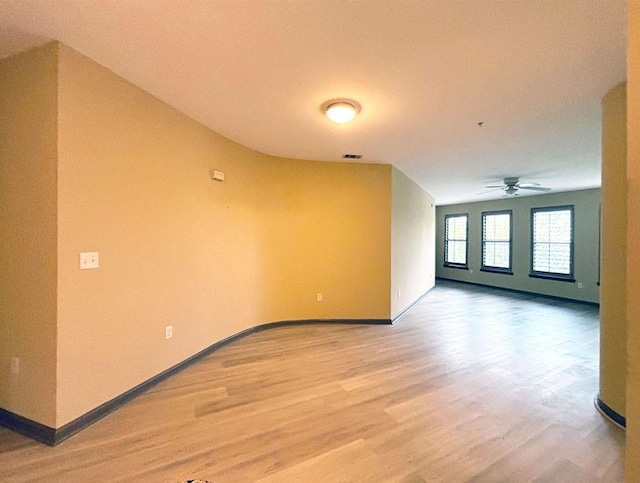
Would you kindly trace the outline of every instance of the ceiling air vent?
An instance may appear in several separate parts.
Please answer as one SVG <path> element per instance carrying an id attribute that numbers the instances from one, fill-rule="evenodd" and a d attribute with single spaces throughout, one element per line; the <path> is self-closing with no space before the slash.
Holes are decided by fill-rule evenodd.
<path id="1" fill-rule="evenodd" d="M 356 154 L 348 154 L 348 153 L 342 155 L 342 158 L 347 159 L 361 159 L 362 157 L 362 155 Z"/>

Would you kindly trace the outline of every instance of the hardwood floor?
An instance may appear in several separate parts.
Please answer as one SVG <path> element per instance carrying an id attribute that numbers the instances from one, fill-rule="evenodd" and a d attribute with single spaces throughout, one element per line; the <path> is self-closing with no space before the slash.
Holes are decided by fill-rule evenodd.
<path id="1" fill-rule="evenodd" d="M 253 334 L 227 346 L 159 385 L 54 449 L 0 428 L 0 481 L 133 481 L 180 482 L 197 478 L 218 482 L 332 482 L 395 481 L 560 482 L 623 481 L 624 432 L 606 422 L 592 406 L 598 387 L 598 311 L 595 307 L 440 281 L 437 286 L 395 326 L 322 325 L 279 328 Z"/>

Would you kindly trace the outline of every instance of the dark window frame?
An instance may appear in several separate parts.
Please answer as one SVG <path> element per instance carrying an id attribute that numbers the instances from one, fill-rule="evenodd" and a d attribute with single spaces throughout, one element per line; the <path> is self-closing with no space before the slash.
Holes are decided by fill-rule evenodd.
<path id="1" fill-rule="evenodd" d="M 571 282 L 575 282 L 574 273 L 575 232 L 575 209 L 574 205 L 563 205 L 561 206 L 555 206 L 531 208 L 530 227 L 531 242 L 530 243 L 530 271 L 529 276 L 533 278 L 537 278 L 560 281 Z M 535 214 L 541 212 L 552 212 L 554 211 L 570 211 L 571 215 L 571 224 L 569 259 L 569 273 L 567 274 L 556 272 L 546 272 L 534 270 L 534 246 L 536 242 L 534 236 Z"/>
<path id="2" fill-rule="evenodd" d="M 481 216 L 481 271 L 513 275 L 513 210 L 507 210 L 482 211 Z M 505 215 L 509 215 L 509 238 L 508 242 L 509 250 L 509 267 L 506 268 L 488 265 L 485 265 L 485 242 L 496 243 L 499 242 L 486 240 L 485 233 L 485 220 L 487 216 L 498 215 Z"/>
<path id="3" fill-rule="evenodd" d="M 449 268 L 468 269 L 469 249 L 469 213 L 457 213 L 455 214 L 449 214 L 445 215 L 444 222 L 444 267 Z M 465 249 L 465 263 L 448 262 L 448 249 L 449 241 L 463 241 L 455 239 L 451 240 L 449 239 L 448 224 L 448 219 L 458 217 L 466 217 L 466 230 Z"/>

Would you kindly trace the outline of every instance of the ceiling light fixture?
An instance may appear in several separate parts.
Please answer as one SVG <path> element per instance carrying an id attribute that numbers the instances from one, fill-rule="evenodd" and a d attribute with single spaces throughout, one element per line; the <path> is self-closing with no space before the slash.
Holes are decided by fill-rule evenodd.
<path id="1" fill-rule="evenodd" d="M 323 109 L 327 117 L 332 121 L 338 123 L 346 123 L 352 120 L 360 111 L 360 105 L 354 101 L 346 99 L 335 99 L 326 102 L 323 106 Z"/>

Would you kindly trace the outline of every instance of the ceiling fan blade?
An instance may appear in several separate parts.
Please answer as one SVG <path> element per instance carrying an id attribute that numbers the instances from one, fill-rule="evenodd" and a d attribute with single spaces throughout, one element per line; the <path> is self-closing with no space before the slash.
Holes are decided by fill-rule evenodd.
<path id="1" fill-rule="evenodd" d="M 538 186 L 520 186 L 521 189 L 532 190 L 537 191 L 546 192 L 551 190 L 551 188 L 544 187 Z"/>
<path id="2" fill-rule="evenodd" d="M 503 188 L 506 186 L 504 185 L 488 185 L 490 186 L 485 186 L 485 188 Z"/>
<path id="3" fill-rule="evenodd" d="M 489 188 L 494 188 L 487 191 L 485 191 L 475 194 L 477 195 L 481 195 L 489 193 L 500 190 L 504 190 L 504 186 L 499 186 L 501 187 L 486 187 Z"/>
<path id="4" fill-rule="evenodd" d="M 538 187 L 541 186 L 539 183 L 535 183 L 518 183 L 518 186 L 522 188 Z"/>

